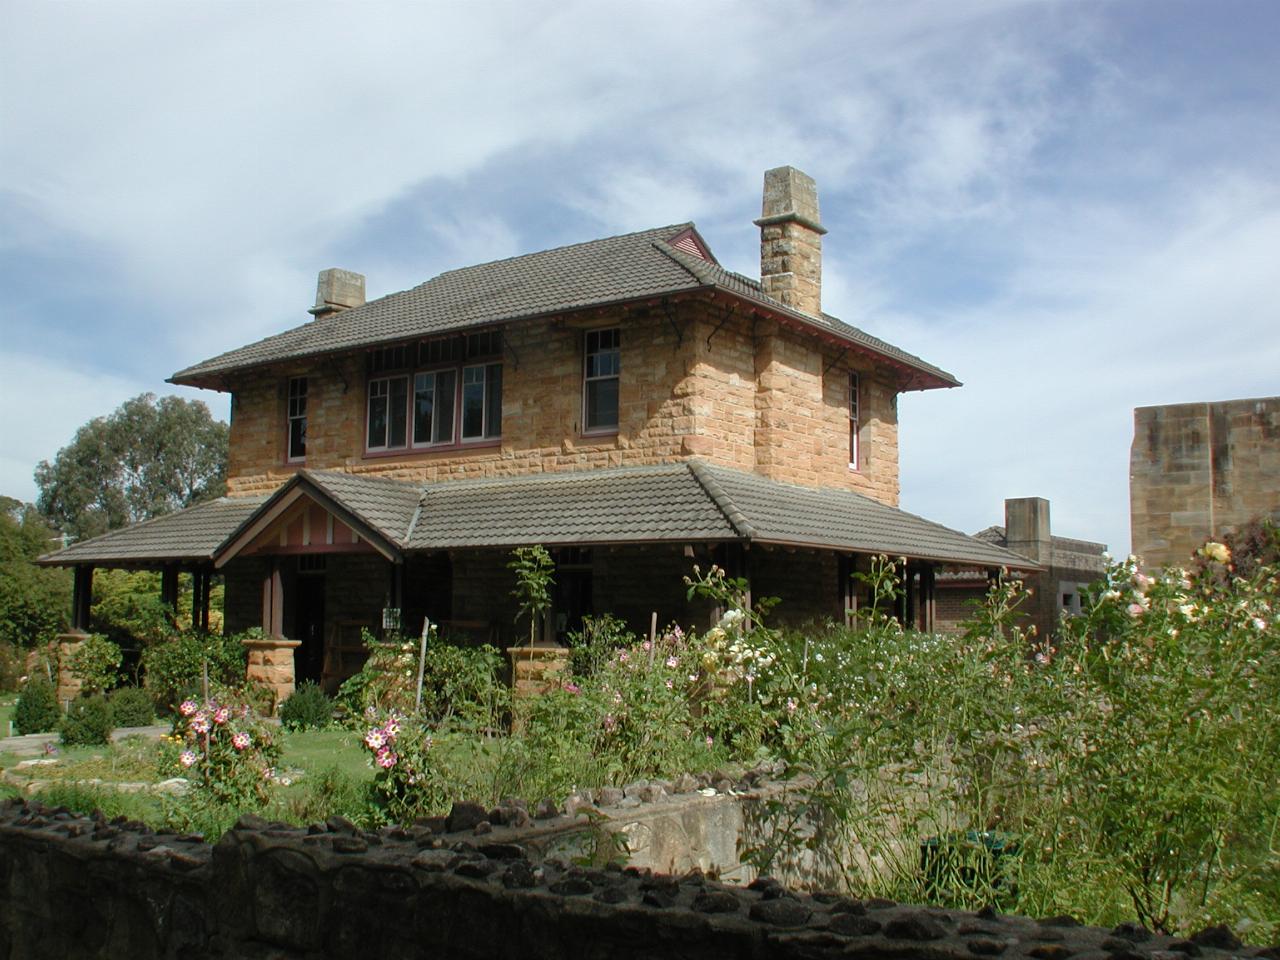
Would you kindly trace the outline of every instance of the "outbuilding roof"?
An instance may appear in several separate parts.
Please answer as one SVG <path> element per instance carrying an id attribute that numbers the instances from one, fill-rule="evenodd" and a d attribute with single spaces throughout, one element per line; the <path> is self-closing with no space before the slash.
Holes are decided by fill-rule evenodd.
<path id="1" fill-rule="evenodd" d="M 903 390 L 960 385 L 951 374 L 829 315 L 813 316 L 798 312 L 763 294 L 759 282 L 724 269 L 712 258 L 706 260 L 668 242 L 697 231 L 692 223 L 670 225 L 444 272 L 418 286 L 318 318 L 284 332 L 222 354 L 175 373 L 169 382 L 219 388 L 228 373 L 299 358 L 337 353 L 584 309 L 648 300 L 711 289 L 765 308 L 785 320 L 886 359 L 903 370 Z M 699 236 L 697 249 L 707 250 Z"/>
<path id="2" fill-rule="evenodd" d="M 269 498 L 218 501 L 109 534 L 42 558 L 43 563 L 66 565 L 88 563 L 105 565 L 181 560 L 218 561 L 239 535 L 286 498 L 310 491 L 316 500 L 344 512 L 377 537 L 391 555 L 457 548 L 676 542 L 741 542 L 891 555 L 956 564 L 1036 569 L 1036 565 L 1008 550 L 849 491 L 801 487 L 693 459 L 673 464 L 416 484 L 381 477 L 303 470 Z"/>

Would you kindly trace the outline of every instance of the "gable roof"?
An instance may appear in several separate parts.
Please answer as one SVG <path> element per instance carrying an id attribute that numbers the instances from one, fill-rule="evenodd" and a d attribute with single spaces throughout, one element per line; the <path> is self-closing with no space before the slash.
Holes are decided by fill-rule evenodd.
<path id="1" fill-rule="evenodd" d="M 989 567 L 1039 569 L 1035 564 L 1003 548 L 848 491 L 805 488 L 694 460 L 674 464 L 417 484 L 387 478 L 302 470 L 271 497 L 249 500 L 239 512 L 225 511 L 220 534 L 194 523 L 190 517 L 199 507 L 120 531 L 42 558 L 41 562 L 62 565 L 178 557 L 170 545 L 185 531 L 200 528 L 199 546 L 184 554 L 191 559 L 224 562 L 298 496 L 308 495 L 348 519 L 390 559 L 400 559 L 404 553 L 470 547 L 510 547 L 535 543 L 569 545 L 680 542 L 740 542 L 871 553 Z"/>
<path id="2" fill-rule="evenodd" d="M 38 563 L 57 565 L 74 565 L 80 563 L 125 566 L 133 565 L 150 566 L 168 562 L 193 563 L 208 561 L 233 531 L 255 513 L 268 498 L 263 496 L 236 498 L 223 497 L 75 543 L 59 551 L 40 557 Z"/>
<path id="3" fill-rule="evenodd" d="M 416 287 L 321 317 L 284 332 L 222 354 L 174 373 L 169 382 L 219 388 L 223 376 L 232 372 L 304 357 L 337 353 L 588 308 L 648 300 L 701 290 L 716 290 L 768 309 L 783 319 L 887 359 L 905 372 L 905 390 L 960 385 L 947 372 L 830 316 L 814 317 L 791 309 L 762 293 L 760 284 L 689 252 L 690 247 L 709 250 L 691 222 L 645 230 L 444 272 Z"/>

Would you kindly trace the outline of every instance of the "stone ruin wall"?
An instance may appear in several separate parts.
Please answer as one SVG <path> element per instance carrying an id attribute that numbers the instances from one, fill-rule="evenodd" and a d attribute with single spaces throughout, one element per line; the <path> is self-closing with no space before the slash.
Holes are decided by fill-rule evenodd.
<path id="1" fill-rule="evenodd" d="M 548 846 L 572 821 L 494 826 L 482 809 L 458 805 L 449 819 L 375 832 L 361 831 L 340 817 L 302 830 L 246 816 L 214 846 L 193 837 L 154 833 L 140 823 L 74 815 L 62 810 L 11 800 L 0 811 L 0 958 L 75 960 L 84 957 L 178 957 L 313 960 L 352 957 L 562 958 L 737 957 L 971 960 L 976 957 L 1094 960 L 1174 960 L 1247 956 L 1280 960 L 1280 948 L 1245 948 L 1224 928 L 1211 928 L 1186 941 L 1151 934 L 1130 923 L 1108 930 L 1080 926 L 1070 918 L 1026 919 L 986 910 L 972 914 L 825 894 L 799 895 L 764 877 L 745 887 L 724 885 L 696 869 L 675 877 L 636 867 L 581 867 L 547 856 Z"/>

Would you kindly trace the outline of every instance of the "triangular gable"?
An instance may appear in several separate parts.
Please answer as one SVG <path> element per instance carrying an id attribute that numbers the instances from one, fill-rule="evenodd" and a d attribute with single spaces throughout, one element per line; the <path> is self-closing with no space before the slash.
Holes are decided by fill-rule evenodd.
<path id="1" fill-rule="evenodd" d="M 400 547 L 317 484 L 303 471 L 292 479 L 256 511 L 218 550 L 214 557 L 215 567 L 220 568 L 238 556 L 372 552 L 380 554 L 395 563 L 402 560 Z"/>

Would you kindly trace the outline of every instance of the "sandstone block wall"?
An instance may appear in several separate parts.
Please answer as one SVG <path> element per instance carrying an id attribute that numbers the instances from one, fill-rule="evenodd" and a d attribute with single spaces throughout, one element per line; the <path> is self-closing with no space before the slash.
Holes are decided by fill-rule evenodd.
<path id="1" fill-rule="evenodd" d="M 1280 514 L 1280 397 L 1136 408 L 1130 467 L 1132 548 L 1149 566 L 1186 565 L 1194 551 L 1205 542 L 1241 528 L 1253 519 Z"/>
<path id="2" fill-rule="evenodd" d="M 308 377 L 307 466 L 423 481 L 673 462 L 694 457 L 804 485 L 851 488 L 896 506 L 898 494 L 896 389 L 890 373 L 867 359 L 820 345 L 815 339 L 731 312 L 719 305 L 688 301 L 674 306 L 672 318 L 659 310 L 615 311 L 585 321 L 555 320 L 513 325 L 505 329 L 502 441 L 446 450 L 364 454 L 367 383 L 363 354 L 282 365 L 268 372 L 249 374 L 235 381 L 228 478 L 232 496 L 268 492 L 283 483 L 300 465 L 285 462 L 287 387 L 289 377 Z M 584 435 L 581 428 L 583 331 L 588 327 L 621 327 L 620 423 L 616 434 Z M 848 376 L 851 369 L 861 373 L 862 456 L 855 471 L 848 464 Z"/>

